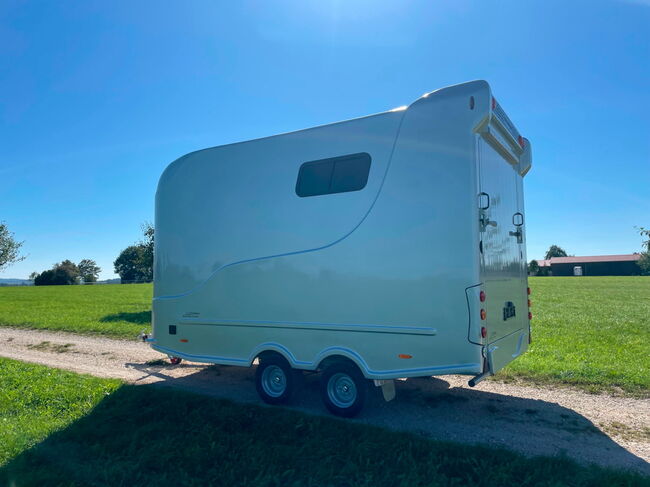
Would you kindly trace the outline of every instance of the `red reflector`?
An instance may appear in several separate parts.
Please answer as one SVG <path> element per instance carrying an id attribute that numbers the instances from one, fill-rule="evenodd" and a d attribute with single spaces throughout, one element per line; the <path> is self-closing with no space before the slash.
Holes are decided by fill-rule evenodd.
<path id="1" fill-rule="evenodd" d="M 527 294 L 530 295 L 531 294 L 531 290 L 528 286 L 527 290 Z"/>
<path id="2" fill-rule="evenodd" d="M 401 359 L 411 359 L 412 357 L 412 355 L 406 354 L 398 354 L 398 357 Z"/>
<path id="3" fill-rule="evenodd" d="M 533 317 L 531 312 L 529 312 L 528 315 L 528 319 L 531 320 L 532 318 Z"/>
<path id="4" fill-rule="evenodd" d="M 484 302 L 486 298 L 486 295 L 484 291 L 480 291 L 479 298 L 480 298 L 480 302 Z"/>
<path id="5" fill-rule="evenodd" d="M 480 313 L 481 320 L 485 320 L 486 318 L 486 312 L 483 308 L 482 310 L 481 308 Z"/>
<path id="6" fill-rule="evenodd" d="M 521 147 L 523 148 L 524 146 L 524 138 L 520 135 L 518 138 L 518 142 Z"/>
<path id="7" fill-rule="evenodd" d="M 494 110 L 496 107 L 496 100 L 493 96 L 492 98 L 492 109 Z"/>
<path id="8" fill-rule="evenodd" d="M 481 330 L 481 336 L 482 338 L 486 338 L 487 334 L 487 330 L 486 327 L 482 327 Z"/>

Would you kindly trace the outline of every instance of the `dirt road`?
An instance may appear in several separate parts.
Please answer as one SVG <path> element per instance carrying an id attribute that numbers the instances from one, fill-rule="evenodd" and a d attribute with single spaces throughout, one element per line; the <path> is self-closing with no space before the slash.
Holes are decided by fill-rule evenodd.
<path id="1" fill-rule="evenodd" d="M 416 433 L 430 438 L 469 443 L 481 443 L 505 447 L 530 455 L 566 455 L 581 462 L 631 469 L 650 474 L 650 401 L 588 394 L 572 390 L 529 387 L 485 381 L 474 389 L 467 387 L 467 377 L 447 376 L 442 379 L 411 379 L 397 383 L 397 399 L 389 403 L 376 399 L 355 421 Z M 141 343 L 75 335 L 66 333 L 0 328 L 0 356 L 32 362 L 98 376 L 118 378 L 134 384 L 158 383 L 242 402 L 260 403 L 253 385 L 253 370 L 239 367 L 213 366 L 184 362 L 178 366 L 150 364 L 164 356 Z M 326 414 L 318 396 L 317 375 L 306 375 L 304 387 L 292 407 L 313 414 Z"/>

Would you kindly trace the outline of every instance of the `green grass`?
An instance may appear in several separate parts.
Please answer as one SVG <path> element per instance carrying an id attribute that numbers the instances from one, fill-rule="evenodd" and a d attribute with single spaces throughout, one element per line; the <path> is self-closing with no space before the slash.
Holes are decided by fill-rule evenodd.
<path id="1" fill-rule="evenodd" d="M 533 342 L 527 353 L 507 366 L 497 377 L 505 380 L 514 379 L 543 384 L 565 384 L 579 387 L 591 392 L 605 392 L 650 398 L 650 277 L 539 277 L 530 279 L 533 320 Z"/>
<path id="2" fill-rule="evenodd" d="M 244 405 L 154 386 L 117 386 L 116 382 L 0 359 L 0 421 L 10 427 L 0 429 L 0 485 L 31 486 L 67 485 L 192 486 L 405 486 L 622 486 L 647 485 L 649 479 L 633 474 L 595 467 L 583 467 L 565 458 L 527 458 L 505 450 L 432 441 L 412 435 L 325 417 L 314 417 L 290 410 Z"/>
<path id="3" fill-rule="evenodd" d="M 54 431 L 66 426 L 86 414 L 107 395 L 119 387 L 120 381 L 96 378 L 0 358 L 0 466 L 12 457 L 42 440 Z"/>
<path id="4" fill-rule="evenodd" d="M 496 376 L 501 380 L 521 380 L 527 383 L 571 385 L 592 392 L 607 392 L 640 397 L 650 397 L 650 283 L 650 277 L 542 277 L 530 279 L 533 305 L 533 343 L 527 354 L 512 363 Z M 33 287 L 0 287 L 0 325 L 63 330 L 80 333 L 91 333 L 120 338 L 133 338 L 144 328 L 150 329 L 150 304 L 152 289 L 150 284 L 134 285 L 63 286 Z"/>
<path id="5" fill-rule="evenodd" d="M 129 285 L 45 286 L 0 287 L 0 325 L 29 328 L 36 328 L 67 331 L 85 334 L 98 334 L 115 338 L 134 338 L 144 329 L 150 330 L 152 289 L 152 284 L 133 284 Z"/>

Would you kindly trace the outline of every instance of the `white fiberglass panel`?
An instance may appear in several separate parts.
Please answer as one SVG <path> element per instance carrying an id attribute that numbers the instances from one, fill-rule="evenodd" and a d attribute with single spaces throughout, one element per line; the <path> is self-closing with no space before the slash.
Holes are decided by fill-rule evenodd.
<path id="1" fill-rule="evenodd" d="M 480 172 L 480 191 L 487 195 L 481 200 L 484 205 L 489 201 L 489 207 L 482 212 L 484 220 L 481 236 L 482 242 L 482 273 L 486 298 L 485 308 L 487 312 L 487 338 L 489 343 L 527 326 L 526 276 L 523 272 L 525 264 L 523 227 L 514 226 L 519 222 L 518 217 L 523 224 L 523 209 L 519 208 L 518 188 L 521 184 L 521 177 L 513 166 L 506 161 L 485 139 L 478 138 L 478 152 Z M 517 232 L 522 232 L 519 238 Z M 519 213 L 521 217 L 514 216 Z"/>
<path id="2" fill-rule="evenodd" d="M 274 148 L 287 151 L 300 144 L 287 191 L 292 200 L 266 200 L 275 223 L 268 227 L 249 217 L 246 230 L 259 237 L 250 247 L 238 247 L 243 238 L 236 233 L 237 242 L 212 247 L 215 253 L 228 251 L 233 264 L 222 265 L 198 286 L 179 296 L 165 296 L 158 287 L 154 304 L 154 322 L 157 344 L 196 356 L 225 357 L 223 362 L 246 361 L 259 346 L 277 347 L 294 357 L 297 364 L 314 364 L 325 351 L 357 353 L 371 369 L 388 375 L 399 369 L 401 376 L 433 373 L 432 368 L 476 373 L 481 371 L 480 348 L 468 341 L 469 317 L 465 289 L 479 283 L 479 267 L 476 198 L 476 172 L 473 129 L 488 115 L 489 89 L 485 83 L 477 82 L 423 97 L 403 112 L 395 112 L 396 119 L 382 119 L 385 115 L 349 122 L 348 130 L 331 132 L 332 126 L 315 128 L 306 143 L 304 133 L 279 136 L 288 139 L 264 151 L 270 160 L 278 161 Z M 367 186 L 362 191 L 304 198 L 295 196 L 295 178 L 302 162 L 340 155 L 329 149 L 342 142 L 331 134 L 358 134 L 344 145 L 345 154 L 367 152 L 373 159 Z M 175 250 L 162 249 L 156 259 L 169 259 L 158 268 L 157 280 L 177 279 L 182 274 L 174 268 Z M 163 211 L 177 211 L 158 194 L 157 225 L 165 225 Z M 201 239 L 187 244 L 198 254 L 207 255 Z M 168 228 L 156 228 L 163 235 L 174 235 L 178 222 Z M 192 261 L 191 251 L 181 248 L 181 260 Z M 157 236 L 157 250 L 171 239 Z M 205 276 L 198 262 L 192 264 L 195 274 Z M 243 250 L 251 254 L 270 258 L 242 258 Z M 168 334 L 167 325 L 178 326 L 178 334 Z M 179 247 L 189 236 L 178 233 Z M 351 124 L 375 124 L 358 130 Z M 392 156 L 386 179 L 382 182 L 391 152 Z M 397 356 L 401 353 L 413 356 L 408 361 Z M 391 135 L 395 136 L 400 132 L 393 150 Z M 201 215 L 218 214 L 211 208 Z M 475 107 L 471 109 L 470 96 L 475 97 Z M 308 249 L 293 253 L 282 249 Z M 212 193 L 199 202 L 216 198 Z M 193 233 L 194 227 L 183 227 Z"/>
<path id="3" fill-rule="evenodd" d="M 189 154 L 171 164 L 161 178 L 156 197 L 155 297 L 178 295 L 193 292 L 226 266 L 252 260 L 308 251 L 328 246 L 343 238 L 356 228 L 367 214 L 379 191 L 387 169 L 403 112 L 391 112 L 373 116 L 253 141 L 212 148 Z M 358 153 L 369 153 L 371 162 L 367 185 L 360 191 L 300 198 L 296 193 L 296 182 L 300 166 L 306 162 Z"/>

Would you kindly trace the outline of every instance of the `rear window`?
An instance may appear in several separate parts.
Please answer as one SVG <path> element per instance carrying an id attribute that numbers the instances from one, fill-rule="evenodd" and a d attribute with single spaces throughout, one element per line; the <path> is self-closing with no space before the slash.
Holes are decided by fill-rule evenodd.
<path id="1" fill-rule="evenodd" d="M 358 153 L 343 156 L 306 162 L 300 166 L 296 187 L 296 194 L 301 197 L 305 197 L 339 193 L 357 191 L 363 189 L 367 183 L 371 161 L 369 153 Z"/>

